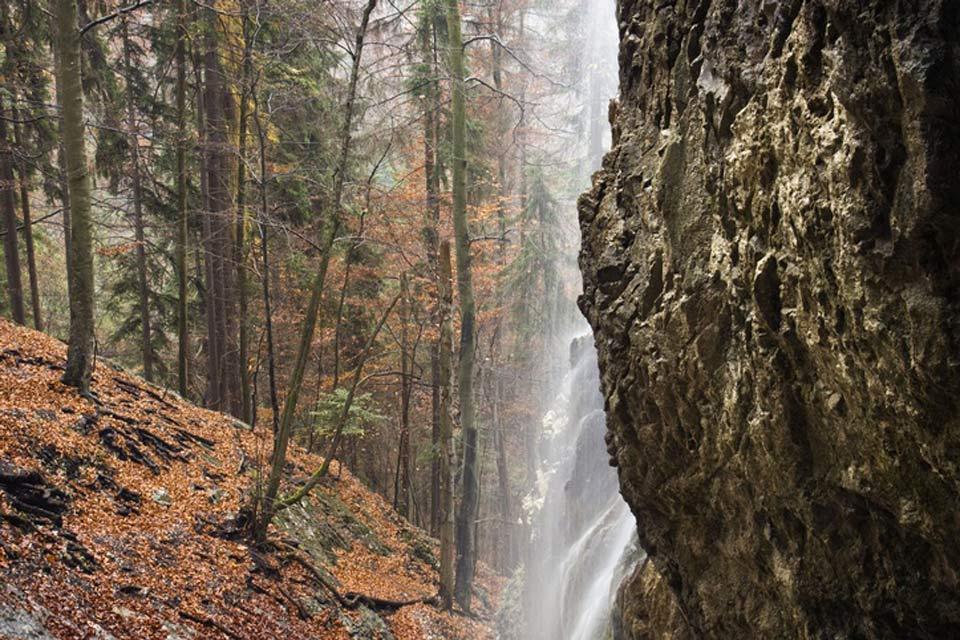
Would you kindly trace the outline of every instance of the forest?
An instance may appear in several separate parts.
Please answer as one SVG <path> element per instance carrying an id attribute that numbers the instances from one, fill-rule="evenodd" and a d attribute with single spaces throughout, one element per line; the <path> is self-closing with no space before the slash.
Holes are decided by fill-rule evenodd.
<path id="1" fill-rule="evenodd" d="M 325 483 L 336 459 L 412 524 L 439 539 L 439 606 L 470 611 L 475 567 L 480 561 L 507 578 L 517 569 L 532 525 L 523 501 L 536 483 L 540 417 L 567 364 L 566 350 L 577 291 L 575 199 L 599 163 L 607 138 L 606 101 L 614 91 L 616 68 L 598 64 L 600 48 L 612 56 L 614 37 L 600 43 L 590 1 L 493 0 L 463 7 L 455 0 L 255 0 L 171 1 L 3 0 L 0 114 L 4 272 L 0 309 L 12 321 L 68 342 L 62 379 L 102 414 L 110 414 L 97 372 L 119 365 L 155 388 L 249 425 L 256 441 L 244 455 L 251 482 L 237 518 L 247 540 L 269 547 L 274 519 Z M 290 482 L 291 450 L 320 455 L 318 466 Z"/>
<path id="2" fill-rule="evenodd" d="M 0 0 L 0 245 L 0 640 L 267 638 L 458 640 L 940 639 L 960 637 L 960 180 L 960 3 L 953 0 L 155 0 Z"/>

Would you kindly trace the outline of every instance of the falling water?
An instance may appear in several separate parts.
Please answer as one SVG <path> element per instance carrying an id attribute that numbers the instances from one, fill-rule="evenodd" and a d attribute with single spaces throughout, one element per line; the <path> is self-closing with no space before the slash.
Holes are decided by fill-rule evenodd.
<path id="1" fill-rule="evenodd" d="M 611 608 L 620 582 L 641 554 L 635 543 L 635 520 L 619 494 L 618 481 L 605 447 L 605 422 L 596 353 L 588 325 L 579 314 L 567 313 L 566 317 L 576 316 L 564 337 L 556 340 L 545 361 L 565 363 L 566 374 L 550 393 L 542 426 L 538 452 L 537 482 L 524 504 L 533 529 L 526 558 L 523 601 L 525 640 L 592 640 L 609 636 Z M 586 0 L 580 5 L 586 45 L 578 66 L 589 80 L 583 86 L 582 112 L 581 166 L 584 178 L 598 168 L 602 152 L 607 147 L 606 102 L 616 93 L 616 27 L 612 0 Z"/>
<path id="2" fill-rule="evenodd" d="M 604 442 L 605 424 L 592 336 L 587 335 L 572 340 L 570 348 L 570 367 L 552 406 L 543 419 L 536 490 L 529 496 L 525 507 L 533 514 L 533 535 L 527 562 L 524 599 L 527 639 L 532 640 L 550 639 L 589 640 L 605 637 L 617 586 L 637 555 L 634 543 L 635 520 L 619 494 L 616 474 L 609 464 Z"/>

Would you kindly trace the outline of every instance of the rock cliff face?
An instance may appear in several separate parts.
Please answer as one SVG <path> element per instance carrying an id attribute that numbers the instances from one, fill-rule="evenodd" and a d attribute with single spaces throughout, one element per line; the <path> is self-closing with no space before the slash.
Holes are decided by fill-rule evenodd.
<path id="1" fill-rule="evenodd" d="M 608 447 L 651 561 L 625 583 L 619 596 L 621 637 L 918 638 L 960 637 L 960 308 L 960 3 L 952 0 L 619 0 L 621 99 L 611 110 L 615 146 L 580 206 L 585 290 L 580 304 L 595 329 L 608 415 Z"/>

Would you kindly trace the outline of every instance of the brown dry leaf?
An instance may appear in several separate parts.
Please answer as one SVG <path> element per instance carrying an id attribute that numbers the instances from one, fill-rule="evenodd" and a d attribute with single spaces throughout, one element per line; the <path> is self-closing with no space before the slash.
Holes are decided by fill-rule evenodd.
<path id="1" fill-rule="evenodd" d="M 254 484 L 250 469 L 238 474 L 243 458 L 254 468 L 265 463 L 267 434 L 239 428 L 234 420 L 192 405 L 100 361 L 92 385 L 102 404 L 101 411 L 59 382 L 66 347 L 49 336 L 0 320 L 0 466 L 20 472 L 40 472 L 45 488 L 62 492 L 62 523 L 23 513 L 0 486 L 0 607 L 22 611 L 39 620 L 52 636 L 64 639 L 96 637 L 108 633 L 117 638 L 162 639 L 187 629 L 204 638 L 350 638 L 344 623 L 356 619 L 355 612 L 338 612 L 307 571 L 273 551 L 262 560 L 277 571 L 264 571 L 244 541 L 216 535 L 236 517 Z M 418 540 L 437 551 L 435 542 L 398 517 L 389 505 L 345 470 L 319 490 L 337 498 L 388 549 L 376 551 L 357 539 L 336 553 L 336 563 L 326 568 L 340 581 L 341 589 L 387 599 L 410 599 L 433 596 L 439 587 L 436 571 L 416 554 L 412 544 Z M 383 616 L 397 640 L 424 638 L 478 639 L 494 637 L 488 625 L 462 616 L 441 613 L 429 605 L 417 604 Z M 296 477 L 317 469 L 322 459 L 294 447 L 290 454 Z M 481 565 L 478 583 L 495 601 L 503 581 Z M 491 619 L 493 611 L 480 610 L 480 618 Z M 273 529 L 274 539 L 289 534 Z"/>

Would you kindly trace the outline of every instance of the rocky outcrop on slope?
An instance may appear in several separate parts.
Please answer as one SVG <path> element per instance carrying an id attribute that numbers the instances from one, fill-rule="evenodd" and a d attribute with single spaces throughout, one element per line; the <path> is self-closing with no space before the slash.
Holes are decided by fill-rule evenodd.
<path id="1" fill-rule="evenodd" d="M 623 586 L 620 637 L 940 638 L 960 635 L 960 434 L 958 365 L 960 216 L 960 3 L 943 0 L 852 2 L 844 0 L 620 0 L 621 100 L 611 111 L 615 146 L 580 206 L 585 290 L 580 304 L 595 330 L 608 413 L 608 446 L 651 562 Z"/>

